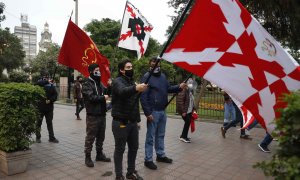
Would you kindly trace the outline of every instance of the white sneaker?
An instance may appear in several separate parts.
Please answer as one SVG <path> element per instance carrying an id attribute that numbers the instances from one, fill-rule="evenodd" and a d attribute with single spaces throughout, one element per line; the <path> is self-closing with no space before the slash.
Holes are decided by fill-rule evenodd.
<path id="1" fill-rule="evenodd" d="M 191 143 L 191 140 L 188 138 L 183 138 L 181 137 L 178 139 L 186 143 Z"/>

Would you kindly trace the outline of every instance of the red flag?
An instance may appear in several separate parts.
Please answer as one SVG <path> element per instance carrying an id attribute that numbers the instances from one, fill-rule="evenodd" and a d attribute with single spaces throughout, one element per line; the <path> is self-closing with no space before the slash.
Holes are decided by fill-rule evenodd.
<path id="1" fill-rule="evenodd" d="M 195 3 L 184 24 L 164 54 L 163 58 L 187 70 L 212 82 L 229 93 L 251 112 L 261 125 L 269 131 L 273 130 L 275 125 L 272 121 L 279 116 L 278 109 L 285 106 L 281 99 L 283 93 L 288 93 L 291 91 L 300 89 L 300 70 L 299 65 L 279 44 L 237 0 L 196 0 Z"/>
<path id="2" fill-rule="evenodd" d="M 58 61 L 59 63 L 75 69 L 77 70 L 86 77 L 89 77 L 88 66 L 93 63 L 97 63 L 99 65 L 101 74 L 101 81 L 104 86 L 107 86 L 108 81 L 110 77 L 109 62 L 107 58 L 100 53 L 97 47 L 87 34 L 83 31 L 75 24 L 74 24 L 70 19 L 68 25 L 65 35 L 63 43 L 59 54 Z"/>

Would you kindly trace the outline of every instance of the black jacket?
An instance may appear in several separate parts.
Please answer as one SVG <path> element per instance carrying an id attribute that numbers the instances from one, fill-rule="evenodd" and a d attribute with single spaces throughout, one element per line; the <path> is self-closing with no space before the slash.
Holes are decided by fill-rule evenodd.
<path id="1" fill-rule="evenodd" d="M 46 94 L 46 98 L 42 98 L 39 103 L 38 106 L 40 111 L 45 112 L 53 111 L 54 110 L 54 106 L 53 104 L 57 99 L 58 94 L 55 87 L 52 83 L 50 83 L 46 80 L 40 79 L 39 81 L 38 79 L 37 85 L 38 85 L 44 88 Z M 46 100 L 50 100 L 50 103 L 48 104 L 47 105 Z"/>
<path id="2" fill-rule="evenodd" d="M 120 76 L 113 80 L 112 85 L 112 117 L 116 120 L 126 123 L 129 121 L 132 122 L 140 122 L 139 102 L 139 98 L 138 93 L 136 90 L 136 86 L 133 80 L 128 78 L 124 76 Z"/>
<path id="3" fill-rule="evenodd" d="M 106 101 L 104 96 L 105 90 L 105 89 L 101 83 L 97 83 L 92 79 L 89 77 L 87 81 L 82 85 L 82 92 L 84 100 L 86 111 L 88 116 L 89 115 L 95 116 L 102 115 L 106 116 Z"/>

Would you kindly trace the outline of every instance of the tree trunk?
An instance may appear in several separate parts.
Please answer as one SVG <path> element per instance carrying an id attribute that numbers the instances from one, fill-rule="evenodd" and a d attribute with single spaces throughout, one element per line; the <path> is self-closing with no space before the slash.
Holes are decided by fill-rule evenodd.
<path id="1" fill-rule="evenodd" d="M 196 95 L 195 102 L 195 108 L 197 111 L 199 107 L 199 103 L 201 98 L 204 94 L 204 92 L 208 83 L 208 81 L 204 79 L 203 78 L 203 82 L 200 87 L 200 92 Z"/>

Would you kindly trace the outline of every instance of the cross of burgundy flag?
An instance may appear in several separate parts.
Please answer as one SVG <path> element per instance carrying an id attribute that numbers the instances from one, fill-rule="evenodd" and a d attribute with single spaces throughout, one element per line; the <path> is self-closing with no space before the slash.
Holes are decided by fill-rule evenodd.
<path id="1" fill-rule="evenodd" d="M 282 95 L 291 91 L 300 89 L 300 69 L 299 65 L 259 23 L 240 3 L 238 0 L 195 0 L 195 3 L 183 26 L 173 41 L 168 47 L 162 57 L 167 60 L 187 70 L 212 82 L 230 94 L 246 108 L 250 111 L 253 115 L 267 131 L 271 132 L 274 128 L 273 120 L 280 115 L 277 109 L 287 106 L 281 100 Z"/>
<path id="2" fill-rule="evenodd" d="M 65 35 L 61 49 L 59 54 L 58 61 L 59 63 L 77 70 L 86 77 L 89 77 L 88 66 L 93 63 L 97 63 L 99 65 L 101 74 L 101 81 L 104 86 L 107 87 L 107 84 L 110 77 L 109 62 L 107 58 L 100 53 L 97 47 L 87 34 L 82 30 L 75 24 L 70 20 L 69 21 L 68 26 Z"/>
<path id="3" fill-rule="evenodd" d="M 152 31 L 153 27 L 139 11 L 138 9 L 134 7 L 131 3 L 127 1 L 123 17 L 122 26 L 118 44 L 118 47 L 121 47 L 126 49 L 133 50 L 137 51 L 138 60 L 139 59 L 143 56 L 147 48 L 148 43 L 150 36 L 150 32 Z"/>

